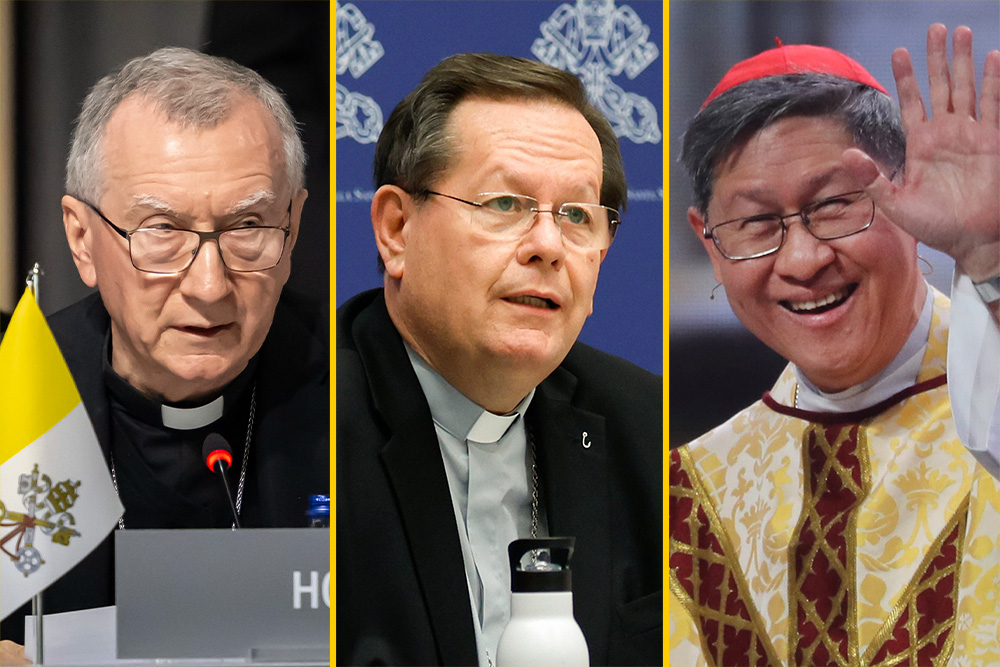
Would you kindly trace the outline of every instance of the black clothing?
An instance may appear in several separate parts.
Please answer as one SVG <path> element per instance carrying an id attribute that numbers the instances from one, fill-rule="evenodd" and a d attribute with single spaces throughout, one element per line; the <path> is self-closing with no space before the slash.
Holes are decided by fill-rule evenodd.
<path id="1" fill-rule="evenodd" d="M 234 470 L 230 470 L 231 488 L 235 491 L 243 449 L 248 412 L 250 387 L 256 383 L 256 406 L 241 518 L 243 527 L 305 527 L 309 494 L 329 493 L 329 320 L 326 309 L 285 291 L 278 303 L 272 326 L 255 360 L 257 372 L 235 381 L 235 408 L 218 421 L 234 450 Z M 178 472 L 168 470 L 162 457 L 152 463 L 129 442 L 138 433 L 147 433 L 152 441 L 163 436 L 163 429 L 151 428 L 148 423 L 115 412 L 141 401 L 111 380 L 112 392 L 107 391 L 105 338 L 111 322 L 98 293 L 49 317 L 49 324 L 70 369 L 107 461 L 114 445 L 114 463 L 125 512 L 125 528 L 229 527 L 232 520 L 223 491 L 213 479 L 219 496 L 206 505 L 187 489 L 180 492 L 163 478 Z M 44 593 L 45 613 L 54 613 L 114 604 L 113 533 L 78 565 Z M 2 638 L 22 642 L 24 617 L 31 605 L 26 605 L 3 622 Z M 212 474 L 202 465 L 207 480 Z M 185 431 L 175 431 L 183 441 Z"/>
<path id="2" fill-rule="evenodd" d="M 337 338 L 338 443 L 337 452 L 337 653 L 340 664 L 473 665 L 478 663 L 469 593 L 451 496 L 430 411 L 400 337 L 388 315 L 381 289 L 359 294 L 338 309 Z M 526 417 L 536 443 L 541 493 L 551 535 L 576 536 L 576 549 L 572 561 L 575 616 L 587 639 L 592 665 L 613 664 L 644 665 L 662 664 L 662 380 L 631 364 L 577 342 L 561 365 L 539 385 Z M 581 446 L 584 430 L 591 447 Z"/>
<path id="3" fill-rule="evenodd" d="M 188 430 L 178 430 L 164 426 L 159 402 L 143 395 L 112 369 L 109 331 L 104 358 L 104 376 L 111 412 L 112 431 L 110 457 L 120 500 L 127 510 L 123 518 L 126 528 L 156 527 L 165 528 L 215 528 L 232 525 L 232 511 L 216 475 L 204 475 L 206 468 L 202 454 L 203 443 L 210 432 L 222 435 L 232 449 L 233 463 L 226 474 L 231 492 L 237 494 L 249 423 L 250 403 L 256 380 L 257 360 L 256 355 L 240 375 L 226 387 L 223 393 L 224 409 L 222 416 L 208 425 Z M 241 525 L 258 525 L 250 507 L 241 508 Z"/>

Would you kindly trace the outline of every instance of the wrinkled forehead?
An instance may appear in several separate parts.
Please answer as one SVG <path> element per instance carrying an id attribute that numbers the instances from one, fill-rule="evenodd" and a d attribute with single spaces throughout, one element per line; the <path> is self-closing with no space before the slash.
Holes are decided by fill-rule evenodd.
<path id="1" fill-rule="evenodd" d="M 241 94 L 234 95 L 226 104 L 224 112 L 179 116 L 167 112 L 156 101 L 136 92 L 125 98 L 112 113 L 102 132 L 99 144 L 102 181 L 129 168 L 120 162 L 130 165 L 139 157 L 149 163 L 168 159 L 176 149 L 204 146 L 204 155 L 227 152 L 267 163 L 276 183 L 287 181 L 287 168 L 281 133 L 273 116 L 257 99 Z"/>

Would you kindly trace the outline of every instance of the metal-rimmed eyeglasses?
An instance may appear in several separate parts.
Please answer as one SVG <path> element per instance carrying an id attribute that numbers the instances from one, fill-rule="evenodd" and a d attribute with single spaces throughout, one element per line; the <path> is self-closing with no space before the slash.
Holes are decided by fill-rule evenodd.
<path id="1" fill-rule="evenodd" d="M 203 244 L 208 241 L 215 241 L 225 268 L 235 272 L 253 272 L 267 270 L 277 265 L 281 258 L 290 230 L 291 200 L 288 207 L 289 225 L 284 227 L 261 225 L 235 227 L 219 231 L 208 232 L 164 226 L 142 227 L 128 231 L 116 225 L 103 214 L 98 207 L 85 200 L 76 198 L 92 210 L 120 236 L 128 241 L 131 264 L 139 271 L 157 274 L 174 274 L 183 272 L 190 267 Z"/>
<path id="2" fill-rule="evenodd" d="M 606 250 L 610 247 L 621 221 L 619 212 L 615 209 L 596 204 L 565 202 L 556 209 L 545 210 L 540 208 L 537 200 L 530 196 L 498 192 L 479 193 L 473 201 L 430 190 L 424 190 L 423 194 L 445 197 L 473 207 L 471 218 L 473 223 L 484 232 L 502 239 L 516 239 L 526 234 L 540 213 L 551 213 L 559 227 L 563 238 L 574 246 L 586 249 Z"/>
<path id="3" fill-rule="evenodd" d="M 817 240 L 833 240 L 857 234 L 869 228 L 874 220 L 875 203 L 862 191 L 852 191 L 810 203 L 797 212 L 782 216 L 777 214 L 767 214 L 729 220 L 709 228 L 706 220 L 703 232 L 704 238 L 711 238 L 721 254 L 729 260 L 748 260 L 772 254 L 778 251 L 784 243 L 788 228 L 787 219 L 799 217 L 805 229 Z"/>

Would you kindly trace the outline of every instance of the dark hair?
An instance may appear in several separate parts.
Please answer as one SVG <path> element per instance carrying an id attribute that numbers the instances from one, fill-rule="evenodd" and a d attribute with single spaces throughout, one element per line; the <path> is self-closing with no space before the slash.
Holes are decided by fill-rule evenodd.
<path id="1" fill-rule="evenodd" d="M 452 111 L 464 98 L 479 97 L 496 100 L 541 100 L 562 103 L 579 111 L 594 130 L 600 142 L 603 158 L 601 204 L 623 211 L 627 202 L 627 189 L 620 150 L 613 128 L 597 108 L 591 104 L 581 81 L 574 75 L 542 63 L 526 59 L 486 53 L 464 53 L 448 57 L 428 71 L 418 86 L 398 104 L 386 122 L 376 145 L 373 173 L 375 188 L 391 183 L 417 196 L 430 187 L 434 179 L 444 172 L 453 157 L 454 147 L 447 126 Z"/>
<path id="2" fill-rule="evenodd" d="M 683 137 L 681 160 L 692 179 L 696 206 L 705 214 L 711 199 L 716 171 L 722 161 L 759 131 L 781 119 L 794 116 L 825 116 L 842 120 L 847 131 L 851 133 L 857 146 L 888 168 L 895 170 L 903 166 L 905 159 L 905 139 L 898 107 L 890 97 L 868 86 L 831 75 L 812 73 L 773 76 L 749 81 L 727 91 L 715 99 L 692 119 Z"/>

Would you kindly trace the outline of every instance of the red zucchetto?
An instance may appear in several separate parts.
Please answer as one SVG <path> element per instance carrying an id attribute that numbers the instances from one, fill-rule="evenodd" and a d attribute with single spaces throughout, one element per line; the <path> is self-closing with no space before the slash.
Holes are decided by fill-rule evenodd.
<path id="1" fill-rule="evenodd" d="M 784 45 L 776 38 L 778 47 L 761 53 L 734 65 L 722 78 L 702 105 L 702 110 L 715 98 L 728 90 L 748 81 L 779 75 L 811 72 L 831 75 L 864 84 L 888 95 L 887 91 L 874 79 L 869 72 L 853 59 L 833 49 L 811 45 Z"/>

